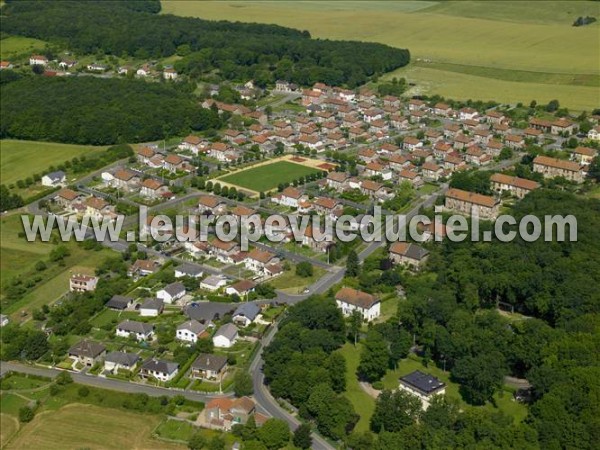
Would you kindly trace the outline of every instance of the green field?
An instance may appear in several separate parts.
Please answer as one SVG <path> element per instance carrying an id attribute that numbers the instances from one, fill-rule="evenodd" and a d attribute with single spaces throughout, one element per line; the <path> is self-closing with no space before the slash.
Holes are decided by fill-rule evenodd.
<path id="1" fill-rule="evenodd" d="M 235 173 L 218 178 L 214 181 L 221 181 L 257 192 L 265 192 L 275 188 L 281 183 L 290 183 L 294 180 L 304 176 L 318 172 L 318 170 L 298 164 L 286 161 L 278 161 L 271 163 L 249 168 Z"/>
<path id="2" fill-rule="evenodd" d="M 73 158 L 91 154 L 99 151 L 107 147 L 97 147 L 81 145 L 75 145 L 32 141 L 10 140 L 0 140 L 0 183 L 8 185 L 17 181 L 31 176 L 36 173 L 40 173 L 48 169 L 51 164 L 55 166 Z"/>
<path id="3" fill-rule="evenodd" d="M 572 27 L 572 22 L 579 16 L 600 16 L 600 3 L 587 1 L 524 2 L 514 1 L 450 1 L 446 2 L 384 1 L 345 2 L 337 1 L 302 2 L 294 1 L 261 2 L 257 1 L 231 2 L 207 2 L 163 1 L 163 12 L 187 16 L 279 24 L 309 31 L 315 38 L 348 39 L 378 42 L 410 49 L 413 63 L 435 63 L 437 67 L 397 74 L 406 77 L 417 84 L 414 93 L 439 94 L 453 98 L 493 99 L 505 102 L 557 99 L 563 104 L 575 109 L 592 109 L 600 103 L 597 77 L 600 72 L 599 23 L 581 27 Z M 448 76 L 450 84 L 444 84 Z"/>
<path id="4" fill-rule="evenodd" d="M 270 280 L 269 283 L 275 288 L 291 294 L 301 293 L 304 289 L 325 275 L 325 269 L 317 266 L 313 266 L 313 276 L 304 278 L 295 274 L 295 266 L 292 266 L 290 270 Z"/>
<path id="5" fill-rule="evenodd" d="M 42 51 L 46 46 L 46 42 L 41 40 L 19 36 L 13 36 L 0 40 L 0 55 L 3 60 L 10 60 L 15 57 L 28 53 L 32 53 L 34 51 Z"/>

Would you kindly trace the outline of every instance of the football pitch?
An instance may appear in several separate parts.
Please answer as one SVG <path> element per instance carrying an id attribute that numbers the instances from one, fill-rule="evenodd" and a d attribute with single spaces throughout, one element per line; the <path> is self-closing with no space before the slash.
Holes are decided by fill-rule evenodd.
<path id="1" fill-rule="evenodd" d="M 266 192 L 275 188 L 281 183 L 290 183 L 298 178 L 319 172 L 317 169 L 286 161 L 280 161 L 249 168 L 236 173 L 224 176 L 214 180 L 216 182 L 223 182 L 257 192 Z"/>

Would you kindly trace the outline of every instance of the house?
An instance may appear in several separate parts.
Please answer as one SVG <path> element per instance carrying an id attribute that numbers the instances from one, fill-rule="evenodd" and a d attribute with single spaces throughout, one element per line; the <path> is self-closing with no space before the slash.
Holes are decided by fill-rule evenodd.
<path id="1" fill-rule="evenodd" d="M 184 161 L 182 157 L 174 154 L 170 154 L 166 156 L 163 162 L 164 169 L 172 173 L 176 172 L 177 170 L 181 169 Z"/>
<path id="2" fill-rule="evenodd" d="M 225 263 L 229 263 L 233 262 L 232 257 L 239 252 L 238 244 L 234 241 L 226 242 L 216 238 L 208 242 L 209 252 L 216 257 L 216 259 L 220 261 Z"/>
<path id="3" fill-rule="evenodd" d="M 201 149 L 203 141 L 199 136 L 189 135 L 179 144 L 178 148 L 182 150 L 190 150 L 193 154 L 197 155 Z"/>
<path id="4" fill-rule="evenodd" d="M 166 80 L 176 80 L 178 77 L 178 73 L 172 68 L 165 68 L 163 72 L 163 78 Z"/>
<path id="5" fill-rule="evenodd" d="M 137 278 L 138 277 L 150 275 L 154 273 L 158 270 L 160 266 L 157 261 L 149 260 L 142 260 L 138 259 L 132 264 L 128 270 L 128 276 Z"/>
<path id="6" fill-rule="evenodd" d="M 573 150 L 571 157 L 575 161 L 582 165 L 587 165 L 591 164 L 592 160 L 598 155 L 598 150 L 588 147 L 579 146 Z"/>
<path id="7" fill-rule="evenodd" d="M 220 215 L 224 213 L 227 205 L 224 200 L 212 195 L 204 195 L 199 198 L 198 208 L 200 213 L 204 213 L 216 215 Z"/>
<path id="8" fill-rule="evenodd" d="M 544 178 L 564 177 L 566 179 L 578 183 L 583 182 L 583 173 L 581 169 L 581 165 L 579 163 L 572 161 L 567 161 L 555 158 L 544 156 L 537 156 L 533 162 L 533 171 L 543 174 Z"/>
<path id="9" fill-rule="evenodd" d="M 251 270 L 258 274 L 262 274 L 264 270 L 267 265 L 272 264 L 279 262 L 279 258 L 274 254 L 268 251 L 255 248 L 248 254 L 245 260 L 245 265 L 246 269 Z"/>
<path id="10" fill-rule="evenodd" d="M 535 142 L 540 142 L 543 138 L 544 137 L 543 132 L 538 129 L 532 128 L 525 128 L 527 129 L 523 130 L 523 134 L 526 139 L 530 139 L 534 141 Z"/>
<path id="11" fill-rule="evenodd" d="M 110 372 L 114 373 L 120 370 L 125 370 L 130 371 L 134 370 L 136 366 L 140 359 L 138 355 L 134 353 L 125 352 L 121 351 L 116 351 L 107 353 L 105 358 L 104 365 L 104 371 Z"/>
<path id="12" fill-rule="evenodd" d="M 83 195 L 70 189 L 64 188 L 57 192 L 56 196 L 54 197 L 54 201 L 64 208 L 68 209 L 72 208 L 74 204 L 81 203 L 82 199 L 83 199 Z"/>
<path id="13" fill-rule="evenodd" d="M 42 185 L 50 187 L 63 186 L 66 181 L 66 176 L 65 172 L 61 171 L 55 171 L 42 176 L 41 181 Z"/>
<path id="14" fill-rule="evenodd" d="M 227 357 L 223 355 L 209 354 L 200 354 L 192 364 L 191 367 L 190 378 L 200 379 L 213 380 L 221 379 L 227 368 Z"/>
<path id="15" fill-rule="evenodd" d="M 214 346 L 218 348 L 229 348 L 234 345 L 238 338 L 238 330 L 236 326 L 230 323 L 228 323 L 220 327 L 212 338 Z"/>
<path id="16" fill-rule="evenodd" d="M 103 72 L 107 70 L 107 67 L 103 65 L 96 63 L 91 63 L 86 66 L 86 69 L 91 72 Z"/>
<path id="17" fill-rule="evenodd" d="M 404 376 L 399 379 L 399 388 L 419 398 L 422 404 L 422 408 L 425 410 L 429 407 L 432 397 L 436 395 L 443 395 L 445 392 L 445 384 L 435 377 L 418 370 Z"/>
<path id="18" fill-rule="evenodd" d="M 540 184 L 534 181 L 499 173 L 495 173 L 490 177 L 491 187 L 493 191 L 500 193 L 505 191 L 509 192 L 516 197 L 520 199 L 533 190 L 539 188 Z"/>
<path id="19" fill-rule="evenodd" d="M 152 358 L 143 363 L 140 369 L 140 376 L 144 378 L 154 378 L 160 381 L 165 382 L 169 381 L 175 377 L 178 372 L 179 366 L 177 363 L 163 360 L 159 360 Z"/>
<path id="20" fill-rule="evenodd" d="M 380 300 L 376 298 L 371 294 L 348 287 L 344 287 L 336 293 L 335 298 L 337 306 L 341 309 L 344 316 L 348 316 L 352 315 L 354 311 L 358 311 L 366 321 L 371 321 L 380 316 Z"/>
<path id="21" fill-rule="evenodd" d="M 200 288 L 206 290 L 213 292 L 218 290 L 225 286 L 227 282 L 226 278 L 220 275 L 212 275 L 202 280 L 200 284 Z"/>
<path id="22" fill-rule="evenodd" d="M 239 326 L 244 327 L 248 326 L 255 321 L 260 314 L 261 310 L 257 304 L 253 303 L 243 303 L 237 308 L 233 314 L 232 319 L 233 323 Z"/>
<path id="23" fill-rule="evenodd" d="M 596 126 L 588 131 L 587 138 L 591 140 L 598 141 L 600 141 L 600 126 Z"/>
<path id="24" fill-rule="evenodd" d="M 424 179 L 429 180 L 438 181 L 443 175 L 443 168 L 436 164 L 431 162 L 425 162 L 421 167 L 422 173 Z"/>
<path id="25" fill-rule="evenodd" d="M 71 292 L 88 292 L 93 291 L 96 289 L 99 278 L 94 276 L 90 276 L 82 274 L 73 274 L 70 278 L 70 284 L 69 282 Z"/>
<path id="26" fill-rule="evenodd" d="M 464 107 L 459 110 L 459 120 L 463 121 L 464 120 L 473 120 L 477 119 L 479 114 L 478 111 L 472 108 L 468 107 Z"/>
<path id="27" fill-rule="evenodd" d="M 452 210 L 470 215 L 475 211 L 476 211 L 481 219 L 494 219 L 498 216 L 500 202 L 496 198 L 489 196 L 466 191 L 454 188 L 450 188 L 446 193 L 445 207 L 450 210 Z"/>
<path id="28" fill-rule="evenodd" d="M 132 298 L 119 295 L 114 295 L 105 305 L 107 308 L 119 311 L 123 311 L 133 306 L 133 300 Z"/>
<path id="29" fill-rule="evenodd" d="M 156 152 L 151 148 L 147 146 L 136 149 L 136 156 L 138 161 L 144 164 L 148 164 L 153 157 L 155 156 Z"/>
<path id="30" fill-rule="evenodd" d="M 417 171 L 404 169 L 398 172 L 398 182 L 400 183 L 404 182 L 408 182 L 415 187 L 420 187 L 423 183 L 421 177 Z"/>
<path id="31" fill-rule="evenodd" d="M 517 135 L 507 134 L 504 139 L 505 145 L 509 148 L 518 150 L 523 148 L 525 145 L 525 140 L 523 136 Z"/>
<path id="32" fill-rule="evenodd" d="M 97 362 L 106 354 L 106 349 L 104 345 L 91 341 L 83 340 L 73 346 L 68 351 L 68 356 L 75 359 L 79 363 L 89 367 L 93 366 Z"/>
<path id="33" fill-rule="evenodd" d="M 328 216 L 334 220 L 337 220 L 338 215 L 342 208 L 342 204 L 337 200 L 332 198 L 326 197 L 320 197 L 315 199 L 313 203 L 314 210 L 319 214 Z"/>
<path id="34" fill-rule="evenodd" d="M 551 132 L 552 127 L 552 123 L 551 121 L 535 118 L 531 118 L 529 121 L 529 127 L 532 128 L 539 130 L 544 133 L 548 133 Z"/>
<path id="35" fill-rule="evenodd" d="M 149 178 L 142 182 L 140 193 L 143 197 L 145 197 L 153 199 L 157 199 L 165 196 L 169 192 L 168 187 L 164 185 L 160 182 L 155 179 Z"/>
<path id="36" fill-rule="evenodd" d="M 29 59 L 29 64 L 33 66 L 33 65 L 37 65 L 46 66 L 48 63 L 48 58 L 42 55 L 32 55 Z"/>
<path id="37" fill-rule="evenodd" d="M 185 264 L 185 263 L 175 268 L 174 272 L 175 278 L 181 278 L 185 277 L 196 278 L 200 278 L 203 274 L 202 269 L 196 266 L 189 264 Z"/>
<path id="38" fill-rule="evenodd" d="M 426 261 L 430 252 L 418 245 L 413 243 L 399 242 L 395 242 L 391 244 L 389 251 L 389 257 L 393 264 L 398 264 L 410 267 L 418 270 Z"/>
<path id="39" fill-rule="evenodd" d="M 275 85 L 275 89 L 274 90 L 282 92 L 295 92 L 298 88 L 298 86 L 292 83 L 282 80 L 277 80 Z"/>
<path id="40" fill-rule="evenodd" d="M 139 185 L 140 181 L 140 177 L 134 172 L 130 170 L 126 169 L 119 169 L 114 173 L 113 178 L 111 183 L 113 187 L 127 191 L 131 191 L 131 190 Z"/>
<path id="41" fill-rule="evenodd" d="M 121 337 L 126 337 L 124 338 L 134 337 L 138 341 L 148 341 L 152 339 L 154 332 L 154 325 L 131 320 L 126 320 L 117 325 L 115 335 Z"/>
<path id="42" fill-rule="evenodd" d="M 9 323 L 9 319 L 8 316 L 4 315 L 5 314 L 0 314 L 0 327 L 4 327 L 5 326 Z"/>
<path id="43" fill-rule="evenodd" d="M 489 123 L 495 124 L 499 124 L 508 121 L 508 120 L 507 116 L 503 113 L 496 110 L 488 110 L 484 116 L 484 120 Z"/>
<path id="44" fill-rule="evenodd" d="M 255 412 L 255 404 L 249 397 L 242 397 L 237 399 L 225 398 L 215 398 L 211 400 L 205 405 L 205 409 L 201 413 L 201 420 L 204 422 L 203 425 L 209 428 L 225 431 L 230 431 L 233 425 L 245 424 L 251 415 L 258 416 Z"/>
<path id="45" fill-rule="evenodd" d="M 370 162 L 365 166 L 365 170 L 364 175 L 370 177 L 381 177 L 381 179 L 387 181 L 391 180 L 393 175 L 391 171 L 383 166 L 382 164 L 375 162 Z"/>
<path id="46" fill-rule="evenodd" d="M 327 176 L 326 181 L 327 187 L 331 188 L 339 192 L 344 191 L 347 187 L 347 183 L 350 177 L 348 173 L 344 172 L 330 172 Z"/>
<path id="47" fill-rule="evenodd" d="M 578 129 L 577 124 L 570 120 L 565 118 L 560 118 L 551 123 L 551 133 L 556 135 L 561 134 L 573 135 Z"/>
<path id="48" fill-rule="evenodd" d="M 0 61 L 0 70 L 11 69 L 14 67 L 13 64 L 9 61 Z"/>
<path id="49" fill-rule="evenodd" d="M 409 136 L 404 139 L 403 144 L 403 149 L 404 149 L 410 152 L 414 151 L 417 147 L 422 147 L 423 143 L 418 139 L 415 137 Z"/>
<path id="50" fill-rule="evenodd" d="M 164 306 L 163 300 L 159 299 L 151 298 L 147 298 L 144 302 L 139 308 L 140 316 L 145 317 L 155 317 L 159 315 L 163 312 Z"/>
<path id="51" fill-rule="evenodd" d="M 236 295 L 242 298 L 246 298 L 249 293 L 254 291 L 256 285 L 253 281 L 247 280 L 241 280 L 227 287 L 225 291 L 228 295 Z"/>
<path id="52" fill-rule="evenodd" d="M 174 282 L 157 291 L 156 296 L 157 298 L 161 299 L 166 303 L 171 304 L 182 298 L 186 293 L 186 289 L 183 283 L 179 282 Z"/>
<path id="53" fill-rule="evenodd" d="M 409 100 L 409 111 L 413 111 L 422 110 L 426 108 L 426 106 L 427 106 L 425 102 L 419 99 L 413 99 Z"/>
<path id="54" fill-rule="evenodd" d="M 452 113 L 452 109 L 450 105 L 443 103 L 438 103 L 433 107 L 432 112 L 436 115 L 446 117 L 447 117 Z"/>
<path id="55" fill-rule="evenodd" d="M 84 203 L 85 207 L 84 215 L 100 220 L 111 215 L 113 208 L 107 201 L 102 198 L 91 196 L 86 199 Z"/>
<path id="56" fill-rule="evenodd" d="M 204 336 L 208 336 L 207 330 L 208 326 L 197 321 L 192 319 L 181 324 L 177 327 L 176 332 L 176 339 L 193 344 L 195 344 L 198 340 Z"/>
<path id="57" fill-rule="evenodd" d="M 487 164 L 491 161 L 491 156 L 483 152 L 483 150 L 477 145 L 471 145 L 467 150 L 465 154 L 465 158 L 466 162 L 474 165 L 479 166 Z"/>
<path id="58" fill-rule="evenodd" d="M 304 194 L 299 190 L 291 186 L 286 188 L 278 195 L 271 198 L 273 202 L 281 205 L 293 208 L 298 208 L 300 202 L 308 200 L 308 195 Z"/>

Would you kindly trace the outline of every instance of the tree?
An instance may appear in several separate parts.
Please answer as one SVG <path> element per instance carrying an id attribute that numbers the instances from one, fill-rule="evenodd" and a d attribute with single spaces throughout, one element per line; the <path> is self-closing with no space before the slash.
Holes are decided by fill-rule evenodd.
<path id="1" fill-rule="evenodd" d="M 327 364 L 327 368 L 329 372 L 331 381 L 331 385 L 333 389 L 336 393 L 343 393 L 346 389 L 346 360 L 342 354 L 333 352 L 329 357 Z"/>
<path id="2" fill-rule="evenodd" d="M 588 175 L 597 182 L 600 182 L 600 156 L 596 156 L 592 161 L 589 166 L 588 171 Z"/>
<path id="3" fill-rule="evenodd" d="M 560 105 L 558 100 L 554 99 L 555 100 L 552 100 L 547 104 L 545 108 L 547 112 L 554 112 L 558 109 Z"/>
<path id="4" fill-rule="evenodd" d="M 73 381 L 72 377 L 69 372 L 64 371 L 60 373 L 59 373 L 55 380 L 58 385 L 65 385 L 73 383 Z"/>
<path id="5" fill-rule="evenodd" d="M 380 380 L 389 367 L 390 358 L 388 346 L 382 335 L 378 332 L 370 329 L 364 342 L 364 347 L 361 352 L 360 359 L 360 363 L 358 369 L 358 374 L 361 379 L 371 382 Z"/>
<path id="6" fill-rule="evenodd" d="M 218 434 L 220 435 L 216 435 L 209 441 L 208 445 L 208 449 L 211 450 L 224 450 L 225 448 L 225 441 L 222 435 Z"/>
<path id="7" fill-rule="evenodd" d="M 313 267 L 311 263 L 307 261 L 302 261 L 296 265 L 296 271 L 295 269 L 296 275 L 297 275 L 304 278 L 308 278 L 312 276 L 313 274 Z"/>
<path id="8" fill-rule="evenodd" d="M 501 387 L 505 376 L 507 372 L 505 357 L 498 351 L 492 351 L 474 356 L 468 356 L 457 359 L 456 363 L 452 370 L 452 376 L 458 380 L 461 385 L 461 392 L 467 402 L 477 405 L 481 405 L 491 399 L 496 389 Z"/>
<path id="9" fill-rule="evenodd" d="M 234 378 L 234 392 L 237 397 L 248 396 L 253 394 L 253 382 L 252 378 L 248 372 L 242 370 L 238 370 Z"/>
<path id="10" fill-rule="evenodd" d="M 205 438 L 201 433 L 197 432 L 190 437 L 190 438 L 187 445 L 190 450 L 201 450 L 205 447 L 207 442 Z"/>
<path id="11" fill-rule="evenodd" d="M 290 439 L 290 431 L 288 425 L 285 421 L 279 419 L 271 418 L 266 421 L 258 431 L 258 435 L 260 440 L 268 449 L 272 450 L 279 449 L 286 446 Z"/>
<path id="12" fill-rule="evenodd" d="M 349 326 L 348 328 L 349 334 L 352 338 L 355 346 L 356 346 L 363 321 L 363 317 L 359 310 L 354 310 L 348 319 Z"/>
<path id="13" fill-rule="evenodd" d="M 43 271 L 47 268 L 46 264 L 42 261 L 38 261 L 35 266 L 36 271 Z"/>
<path id="14" fill-rule="evenodd" d="M 357 254 L 353 249 L 347 254 L 346 267 L 346 276 L 350 277 L 354 277 L 360 275 L 360 261 Z"/>
<path id="15" fill-rule="evenodd" d="M 311 429 L 309 425 L 302 423 L 294 432 L 293 439 L 293 443 L 295 447 L 302 449 L 309 449 L 312 444 Z"/>
<path id="16" fill-rule="evenodd" d="M 23 423 L 27 423 L 33 420 L 35 414 L 33 409 L 27 406 L 24 406 L 19 409 L 19 421 Z"/>
<path id="17" fill-rule="evenodd" d="M 391 432 L 396 432 L 415 423 L 420 414 L 422 405 L 420 399 L 402 390 L 397 390 L 393 392 L 388 390 L 383 390 L 379 396 L 376 402 L 375 410 L 371 419 L 370 426 L 372 431 L 378 433 L 383 430 Z"/>

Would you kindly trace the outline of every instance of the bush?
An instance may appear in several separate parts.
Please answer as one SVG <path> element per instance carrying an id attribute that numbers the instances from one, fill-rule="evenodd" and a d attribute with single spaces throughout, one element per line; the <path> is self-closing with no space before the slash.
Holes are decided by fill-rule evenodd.
<path id="1" fill-rule="evenodd" d="M 84 386 L 81 386 L 78 390 L 78 395 L 83 398 L 87 397 L 88 396 L 90 392 L 88 387 Z"/>
<path id="2" fill-rule="evenodd" d="M 74 382 L 73 381 L 72 376 L 71 377 L 70 373 L 62 371 L 56 378 L 56 383 L 59 385 L 65 385 L 69 384 Z"/>
<path id="3" fill-rule="evenodd" d="M 27 423 L 31 421 L 33 419 L 35 414 L 32 408 L 28 407 L 29 406 L 25 406 L 19 409 L 19 421 L 23 423 Z"/>
<path id="4" fill-rule="evenodd" d="M 296 267 L 296 275 L 305 278 L 311 277 L 313 274 L 313 266 L 309 262 L 305 261 L 298 263 Z"/>

